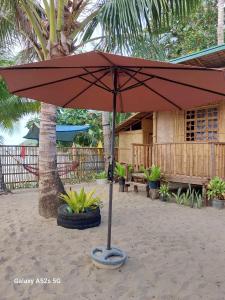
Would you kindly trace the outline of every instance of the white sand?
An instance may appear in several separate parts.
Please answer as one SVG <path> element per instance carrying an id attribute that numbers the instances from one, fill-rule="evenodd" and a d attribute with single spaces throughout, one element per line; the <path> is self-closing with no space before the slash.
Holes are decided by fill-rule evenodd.
<path id="1" fill-rule="evenodd" d="M 37 211 L 38 197 L 37 191 L 18 191 L 13 194 L 0 196 L 1 207 L 0 212 L 0 299 L 47 300 L 81 300 L 125 300 L 174 299 L 191 300 L 202 299 L 221 300 L 225 299 L 225 210 L 219 211 L 212 208 L 195 209 L 148 199 L 143 192 L 135 193 L 117 193 L 118 186 L 114 195 L 113 236 L 113 245 L 118 246 L 127 252 L 129 257 L 125 266 L 118 270 L 100 270 L 92 265 L 89 255 L 91 248 L 95 246 L 105 244 L 107 228 L 107 187 L 98 187 L 98 192 L 103 196 L 105 205 L 102 212 L 102 223 L 100 227 L 82 231 L 65 229 L 56 225 L 56 220 L 52 219 L 47 220 L 39 216 Z M 44 278 L 60 278 L 61 284 L 17 284 L 13 282 L 16 278 L 34 280 Z M 89 184 L 86 189 L 94 187 Z"/>

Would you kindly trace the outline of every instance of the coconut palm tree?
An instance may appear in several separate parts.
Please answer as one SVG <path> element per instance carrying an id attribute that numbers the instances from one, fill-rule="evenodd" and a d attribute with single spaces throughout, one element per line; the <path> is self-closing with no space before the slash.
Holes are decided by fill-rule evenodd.
<path id="1" fill-rule="evenodd" d="M 167 23 L 171 14 L 181 17 L 186 15 L 202 1 L 200 0 L 113 0 L 4 0 L 0 0 L 0 44 L 5 46 L 19 43 L 18 40 L 27 46 L 20 53 L 20 57 L 29 60 L 40 60 L 53 59 L 71 54 L 82 50 L 86 43 L 95 41 L 99 45 L 105 50 L 124 51 L 128 53 L 134 41 L 139 38 L 146 27 L 147 27 L 149 35 L 153 28 L 158 28 L 163 24 Z M 56 165 L 56 136 L 55 132 L 56 108 L 52 105 L 41 103 L 41 113 L 39 155 L 40 188 L 39 207 L 39 213 L 45 217 L 55 217 L 58 205 L 57 196 L 59 191 L 64 191 L 58 175 Z M 101 33 L 97 36 L 97 32 Z"/>
<path id="2" fill-rule="evenodd" d="M 218 45 L 220 45 L 224 43 L 224 9 L 225 1 L 223 0 L 218 0 L 218 5 L 217 3 L 218 9 L 218 18 L 217 31 L 217 35 Z"/>

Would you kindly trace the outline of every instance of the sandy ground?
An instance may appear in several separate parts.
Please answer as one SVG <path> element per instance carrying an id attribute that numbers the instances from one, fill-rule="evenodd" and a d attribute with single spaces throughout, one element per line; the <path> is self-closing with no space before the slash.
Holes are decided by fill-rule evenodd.
<path id="1" fill-rule="evenodd" d="M 130 299 L 141 300 L 157 299 L 161 300 L 172 299 L 192 300 L 201 299 L 221 300 L 225 298 L 225 211 L 219 211 L 212 208 L 194 209 L 170 203 L 163 203 L 157 200 L 152 201 L 146 197 L 144 192 L 135 193 L 117 193 L 118 185 L 115 189 L 113 224 L 113 244 L 125 250 L 128 255 L 127 263 L 120 270 L 100 270 L 92 265 L 89 255 L 91 248 L 95 246 L 105 244 L 107 228 L 107 187 L 98 187 L 98 193 L 102 195 L 105 205 L 102 211 L 102 223 L 100 227 L 82 231 L 66 229 L 56 226 L 56 220 L 52 219 L 46 220 L 38 215 L 38 191 L 18 191 L 13 194 L 0 196 L 1 207 L 0 212 L 0 299 L 47 300 L 82 300 L 126 300 Z M 53 282 L 53 278 L 62 283 L 37 283 L 45 278 Z M 34 283 L 16 283 L 17 279 L 24 279 L 34 280 Z M 94 187 L 89 184 L 85 187 L 89 189 Z"/>

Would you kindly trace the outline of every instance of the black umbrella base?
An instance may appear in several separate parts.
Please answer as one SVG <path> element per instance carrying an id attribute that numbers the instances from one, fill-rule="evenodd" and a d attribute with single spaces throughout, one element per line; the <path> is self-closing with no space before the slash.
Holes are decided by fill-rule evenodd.
<path id="1" fill-rule="evenodd" d="M 105 248 L 107 247 L 102 246 L 94 248 L 91 252 L 91 255 L 92 261 L 95 266 L 99 268 L 108 269 L 116 269 L 122 266 L 125 262 L 127 258 L 127 256 L 125 252 L 117 248 L 113 247 L 109 250 Z"/>

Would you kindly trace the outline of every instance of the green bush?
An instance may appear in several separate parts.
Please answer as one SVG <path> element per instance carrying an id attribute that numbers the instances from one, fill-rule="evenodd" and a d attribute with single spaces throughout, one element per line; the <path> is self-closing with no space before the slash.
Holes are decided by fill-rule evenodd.
<path id="1" fill-rule="evenodd" d="M 101 172 L 100 172 L 95 175 L 95 178 L 98 179 L 106 179 L 107 177 L 107 175 L 105 171 Z"/>
<path id="2" fill-rule="evenodd" d="M 84 212 L 88 209 L 94 209 L 98 207 L 100 207 L 101 203 L 102 203 L 99 197 L 94 197 L 94 195 L 95 191 L 91 191 L 88 193 L 85 192 L 83 187 L 80 191 L 81 192 L 71 191 L 71 190 L 66 193 L 68 194 L 60 194 L 59 198 L 66 202 L 67 203 L 69 207 L 68 211 L 71 212 L 76 213 L 80 213 Z"/>
<path id="3" fill-rule="evenodd" d="M 213 177 L 215 178 L 211 179 L 208 185 L 208 187 L 207 194 L 210 199 L 216 198 L 221 200 L 224 199 L 225 189 L 225 183 L 222 179 L 218 177 Z"/>

